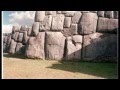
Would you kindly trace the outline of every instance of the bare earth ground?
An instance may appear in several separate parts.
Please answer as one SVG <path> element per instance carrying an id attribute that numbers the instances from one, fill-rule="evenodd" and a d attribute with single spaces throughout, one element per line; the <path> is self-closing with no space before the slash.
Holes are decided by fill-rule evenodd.
<path id="1" fill-rule="evenodd" d="M 102 79 L 102 77 L 99 77 L 95 76 L 82 73 L 78 72 L 73 72 L 67 71 L 56 69 L 48 68 L 50 67 L 54 64 L 58 64 L 61 62 L 55 61 L 47 61 L 43 60 L 45 61 L 39 60 L 23 60 L 15 58 L 9 58 L 3 57 L 3 78 L 6 79 Z"/>

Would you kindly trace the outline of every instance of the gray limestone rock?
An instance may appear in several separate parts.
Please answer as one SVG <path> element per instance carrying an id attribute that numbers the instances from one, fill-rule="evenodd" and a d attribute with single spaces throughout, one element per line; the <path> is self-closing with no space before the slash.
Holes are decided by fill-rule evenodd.
<path id="1" fill-rule="evenodd" d="M 57 16 L 53 16 L 52 25 L 52 29 L 50 30 L 57 30 L 55 31 L 62 30 L 63 30 L 64 19 L 64 15 L 60 14 L 55 15 Z"/>
<path id="2" fill-rule="evenodd" d="M 29 58 L 34 58 L 45 59 L 44 46 L 45 32 L 39 32 L 37 36 L 35 37 L 30 37 L 29 41 L 27 45 L 26 52 L 26 56 Z"/>
<path id="3" fill-rule="evenodd" d="M 81 51 L 82 47 L 82 36 L 80 35 L 75 35 L 71 37 L 67 37 L 66 42 L 66 46 L 67 44 L 66 49 L 66 55 L 65 59 L 68 60 L 74 60 L 72 61 L 76 60 L 80 60 L 81 58 L 81 53 L 82 49 Z"/>
<path id="4" fill-rule="evenodd" d="M 105 57 L 103 58 L 108 57 L 117 57 L 117 35 L 113 34 L 107 34 L 97 33 L 93 33 L 95 34 L 86 35 L 84 36 L 83 49 L 83 60 L 91 61 L 95 60 L 96 61 L 99 59 L 97 58 Z"/>
<path id="5" fill-rule="evenodd" d="M 97 32 L 105 32 L 110 33 L 108 32 L 113 33 L 117 33 L 118 25 L 118 19 L 111 19 L 99 17 L 98 21 Z"/>
<path id="6" fill-rule="evenodd" d="M 46 59 L 55 60 L 62 60 L 63 59 L 64 51 L 65 38 L 61 32 L 46 32 L 46 40 L 45 44 L 46 43 L 45 45 L 46 49 L 45 47 L 46 51 L 45 49 L 46 55 Z"/>
<path id="7" fill-rule="evenodd" d="M 79 27 L 78 31 L 79 29 L 79 34 L 83 34 L 83 35 L 95 33 L 96 32 L 97 22 L 98 17 L 96 13 L 83 13 L 81 19 L 80 24 L 79 22 Z"/>

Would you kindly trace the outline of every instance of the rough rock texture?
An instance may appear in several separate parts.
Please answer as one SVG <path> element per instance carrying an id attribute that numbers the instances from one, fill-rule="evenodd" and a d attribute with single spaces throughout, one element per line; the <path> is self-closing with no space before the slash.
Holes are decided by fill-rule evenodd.
<path id="1" fill-rule="evenodd" d="M 45 15 L 45 11 L 36 11 L 35 18 L 35 22 L 42 22 L 44 19 Z"/>
<path id="2" fill-rule="evenodd" d="M 29 36 L 27 36 L 27 32 L 26 30 L 23 34 L 23 42 L 22 40 L 23 44 L 27 44 L 28 42 Z"/>
<path id="3" fill-rule="evenodd" d="M 46 50 L 45 49 L 46 55 L 46 59 L 55 60 L 62 60 L 63 59 L 64 51 L 65 38 L 62 34 L 61 32 L 46 32 L 46 37 L 45 42 L 46 40 L 45 44 Z"/>
<path id="4" fill-rule="evenodd" d="M 23 43 L 17 43 L 16 48 L 15 50 L 16 54 L 20 54 L 25 55 L 25 46 L 21 44 Z"/>
<path id="5" fill-rule="evenodd" d="M 6 52 L 14 54 L 21 54 L 25 55 L 29 58 L 36 58 L 54 60 L 82 60 L 80 59 L 85 60 L 83 59 L 94 61 L 94 59 L 99 61 L 100 60 L 105 59 L 103 60 L 110 59 L 116 59 L 117 61 L 117 50 L 116 52 L 117 44 L 118 24 L 118 11 L 36 11 L 34 20 L 33 25 L 28 27 L 29 26 L 24 25 L 19 27 L 17 26 L 13 26 L 12 31 L 12 33 L 4 33 L 3 36 L 3 51 Z"/>
<path id="6" fill-rule="evenodd" d="M 78 31 L 78 25 L 76 24 L 71 24 L 70 28 L 64 28 L 62 32 L 62 34 L 66 37 L 78 34 L 77 29 Z"/>
<path id="7" fill-rule="evenodd" d="M 19 33 L 18 40 L 18 42 L 22 42 L 23 38 L 23 33 Z"/>
<path id="8" fill-rule="evenodd" d="M 76 35 L 72 37 L 67 37 L 66 42 L 66 46 L 67 44 L 66 49 L 66 58 L 64 59 L 69 60 L 80 60 L 81 58 L 81 53 L 82 49 L 81 51 L 82 47 L 82 36 L 80 35 Z"/>
<path id="9" fill-rule="evenodd" d="M 16 44 L 17 44 L 12 38 L 10 45 L 9 53 L 12 54 L 16 53 L 15 52 Z"/>
<path id="10" fill-rule="evenodd" d="M 98 21 L 98 25 L 97 30 L 99 32 L 107 32 L 110 33 L 108 32 L 115 33 L 113 32 L 117 33 L 118 25 L 118 19 L 114 19 L 102 18 L 100 17 Z"/>
<path id="11" fill-rule="evenodd" d="M 32 28 L 28 28 L 28 33 L 27 31 L 28 36 L 31 36 Z"/>
<path id="12" fill-rule="evenodd" d="M 79 34 L 91 34 L 96 32 L 97 20 L 98 18 L 96 13 L 83 13 L 82 18 L 81 16 L 81 20 L 79 24 Z"/>
<path id="13" fill-rule="evenodd" d="M 104 17 L 104 11 L 98 11 L 98 13 L 97 13 L 99 17 Z"/>
<path id="14" fill-rule="evenodd" d="M 82 14 L 80 13 L 82 12 L 76 12 L 72 18 L 72 23 L 76 24 L 77 23 L 78 24 L 80 20 Z"/>
<path id="15" fill-rule="evenodd" d="M 105 17 L 110 18 L 114 18 L 114 12 L 112 11 L 105 11 Z"/>
<path id="16" fill-rule="evenodd" d="M 32 34 L 33 36 L 37 36 L 37 35 L 39 31 L 39 22 L 34 22 L 32 29 Z"/>
<path id="17" fill-rule="evenodd" d="M 52 15 L 48 15 L 47 17 L 46 15 L 43 22 L 40 22 L 40 31 L 45 30 L 50 30 L 51 26 L 52 19 Z"/>
<path id="18" fill-rule="evenodd" d="M 71 24 L 71 17 L 65 17 L 64 24 L 64 28 L 69 28 Z"/>
<path id="19" fill-rule="evenodd" d="M 29 41 L 27 45 L 26 52 L 26 56 L 29 58 L 35 58 L 44 59 L 45 58 L 44 49 L 44 42 L 45 36 L 45 32 L 39 32 L 37 36 L 38 37 L 30 37 Z"/>
<path id="20" fill-rule="evenodd" d="M 89 60 L 87 61 L 91 60 L 95 60 L 93 59 L 97 60 L 97 58 L 108 57 L 116 57 L 117 55 L 117 36 L 114 34 L 107 34 L 97 33 L 93 33 L 95 34 L 86 35 L 84 36 L 83 47 L 83 56 L 82 56 L 84 60 Z"/>
<path id="21" fill-rule="evenodd" d="M 56 31 L 60 30 L 63 30 L 64 19 L 64 15 L 60 14 L 59 14 L 55 16 L 53 16 L 52 25 L 52 30 L 58 30 Z"/>

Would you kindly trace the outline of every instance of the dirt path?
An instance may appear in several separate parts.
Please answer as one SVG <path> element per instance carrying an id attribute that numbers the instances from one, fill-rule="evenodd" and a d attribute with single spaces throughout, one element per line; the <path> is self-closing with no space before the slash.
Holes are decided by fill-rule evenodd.
<path id="1" fill-rule="evenodd" d="M 77 72 L 73 72 L 67 71 L 57 69 L 47 68 L 53 65 L 54 64 L 61 63 L 57 61 L 46 61 L 38 60 L 40 61 L 36 60 L 24 60 L 13 58 L 8 58 L 4 57 L 3 60 L 3 78 L 6 79 L 101 79 L 101 77 L 97 77 L 92 75 L 85 74 Z"/>

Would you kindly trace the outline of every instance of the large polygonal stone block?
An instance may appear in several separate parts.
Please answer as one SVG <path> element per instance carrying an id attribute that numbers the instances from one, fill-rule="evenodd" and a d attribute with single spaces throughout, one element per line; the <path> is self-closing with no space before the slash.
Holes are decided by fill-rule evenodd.
<path id="1" fill-rule="evenodd" d="M 97 22 L 98 17 L 96 13 L 83 13 L 81 19 L 80 23 L 79 24 L 79 34 L 91 34 L 96 32 Z"/>
<path id="2" fill-rule="evenodd" d="M 82 36 L 80 35 L 74 35 L 76 36 L 68 37 L 67 36 L 66 42 L 66 46 L 67 44 L 66 49 L 66 55 L 65 59 L 68 60 L 74 60 L 72 61 L 76 60 L 80 60 L 81 58 L 81 53 L 82 49 L 81 51 L 82 47 Z"/>
<path id="3" fill-rule="evenodd" d="M 35 37 L 30 37 L 29 41 L 27 45 L 26 52 L 26 56 L 29 58 L 34 58 L 45 59 L 44 46 L 45 32 L 39 32 L 37 36 Z"/>
<path id="4" fill-rule="evenodd" d="M 63 30 L 64 19 L 64 15 L 60 14 L 55 15 L 57 16 L 53 16 L 52 25 L 52 30 L 58 30 L 56 31 L 60 30 Z"/>
<path id="5" fill-rule="evenodd" d="M 12 54 L 16 53 L 15 52 L 16 44 L 17 44 L 12 38 L 10 45 L 9 53 Z"/>
<path id="6" fill-rule="evenodd" d="M 87 61 L 91 60 L 89 61 L 94 60 L 96 61 L 100 58 L 104 58 L 104 61 L 106 57 L 117 57 L 117 35 L 115 34 L 107 34 L 97 33 L 93 33 L 95 34 L 86 35 L 84 36 L 83 49 L 83 55 L 82 53 L 83 57 L 83 60 L 89 60 Z"/>
<path id="7" fill-rule="evenodd" d="M 42 22 L 44 19 L 45 15 L 45 11 L 36 11 L 35 16 L 35 22 Z"/>
<path id="8" fill-rule="evenodd" d="M 45 30 L 50 30 L 51 28 L 52 19 L 52 15 L 49 15 L 45 16 L 45 17 L 43 22 L 40 22 L 40 31 Z"/>
<path id="9" fill-rule="evenodd" d="M 105 32 L 110 33 L 108 32 L 113 33 L 117 33 L 118 25 L 118 19 L 111 19 L 99 17 L 98 21 L 97 32 Z"/>
<path id="10" fill-rule="evenodd" d="M 45 47 L 46 51 L 45 50 L 46 53 L 46 59 L 55 60 L 62 60 L 63 59 L 64 51 L 65 38 L 61 32 L 46 32 L 46 43 L 45 41 L 46 44 L 45 45 L 46 49 Z"/>

